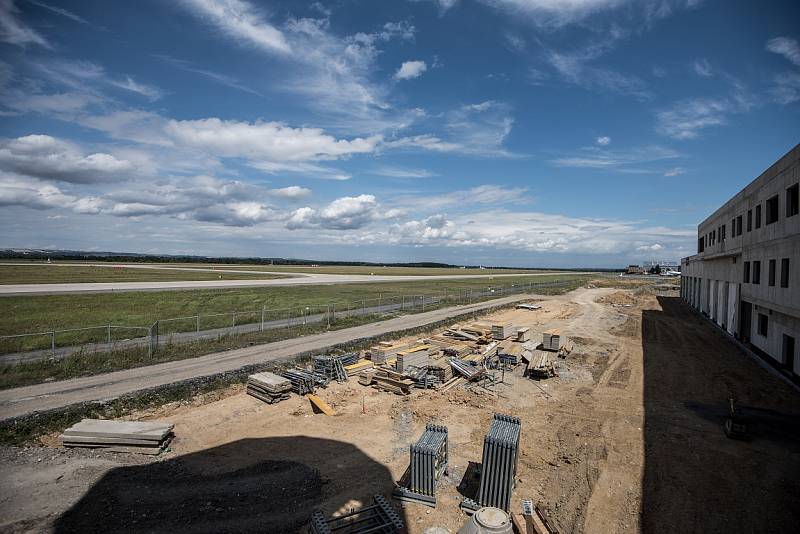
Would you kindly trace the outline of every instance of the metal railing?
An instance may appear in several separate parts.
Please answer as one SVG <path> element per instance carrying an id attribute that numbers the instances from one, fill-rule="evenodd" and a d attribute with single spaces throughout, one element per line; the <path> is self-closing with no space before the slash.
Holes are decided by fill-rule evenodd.
<path id="1" fill-rule="evenodd" d="M 145 347 L 149 356 L 155 355 L 160 345 L 214 338 L 221 336 L 258 332 L 309 325 L 325 324 L 329 327 L 342 318 L 399 313 L 420 313 L 444 306 L 466 304 L 513 294 L 531 292 L 540 288 L 561 286 L 573 283 L 568 281 L 536 282 L 489 287 L 481 290 L 471 289 L 447 290 L 436 294 L 379 296 L 371 298 L 284 308 L 269 308 L 265 305 L 255 309 L 208 313 L 160 319 L 148 326 L 112 324 L 60 329 L 49 329 L 36 332 L 19 333 L 0 336 L 0 364 L 10 364 L 48 359 L 58 359 L 80 350 L 103 352 L 122 348 Z"/>

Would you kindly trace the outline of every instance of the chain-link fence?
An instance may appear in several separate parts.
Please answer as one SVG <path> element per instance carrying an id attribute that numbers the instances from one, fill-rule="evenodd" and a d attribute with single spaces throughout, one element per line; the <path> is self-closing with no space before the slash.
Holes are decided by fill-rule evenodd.
<path id="1" fill-rule="evenodd" d="M 446 290 L 440 293 L 419 295 L 392 295 L 326 304 L 318 304 L 277 309 L 264 306 L 254 309 L 212 313 L 161 319 L 148 326 L 141 326 L 113 324 L 5 335 L 0 336 L 0 364 L 11 364 L 48 359 L 59 359 L 80 350 L 100 352 L 139 347 L 152 357 L 164 343 L 178 343 L 214 338 L 225 335 L 233 335 L 309 325 L 325 324 L 329 327 L 339 319 L 372 315 L 419 313 L 447 306 L 466 304 L 513 294 L 532 292 L 547 287 L 557 287 L 575 283 L 569 281 L 535 282 L 477 289 Z"/>

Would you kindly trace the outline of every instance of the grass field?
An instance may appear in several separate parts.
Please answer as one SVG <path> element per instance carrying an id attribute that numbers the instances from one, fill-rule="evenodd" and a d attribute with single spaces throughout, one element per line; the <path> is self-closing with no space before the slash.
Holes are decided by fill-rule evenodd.
<path id="1" fill-rule="evenodd" d="M 97 267 L 89 265 L 76 266 L 72 265 L 49 264 L 39 265 L 0 265 L 0 284 L 40 284 L 53 283 L 130 282 L 177 281 L 243 280 L 248 279 L 254 280 L 280 278 L 283 275 L 264 274 L 199 271 L 156 269 L 145 269 L 114 267 L 111 263 L 107 266 Z"/>
<path id="2" fill-rule="evenodd" d="M 0 366 L 0 389 L 23 386 L 48 380 L 60 380 L 199 356 L 205 354 L 248 346 L 254 343 L 266 343 L 326 331 L 328 327 L 324 322 L 306 325 L 296 324 L 290 327 L 236 335 L 222 335 L 215 338 L 182 343 L 171 343 L 160 347 L 154 357 L 149 356 L 146 346 L 108 352 L 78 351 L 61 360 L 44 359 L 34 362 Z M 147 315 L 146 307 L 153 304 L 152 296 L 161 296 L 165 306 L 161 310 L 177 310 L 171 306 L 182 305 L 187 313 L 201 305 L 209 309 L 216 306 L 255 306 L 265 298 L 265 293 L 273 293 L 277 289 L 287 289 L 287 293 L 280 296 L 270 295 L 274 299 L 292 297 L 288 292 L 303 290 L 309 294 L 295 295 L 291 302 L 294 306 L 321 302 L 321 296 L 310 294 L 315 290 L 332 291 L 324 295 L 330 299 L 338 298 L 341 306 L 351 303 L 358 306 L 358 302 L 345 300 L 344 295 L 336 294 L 342 289 L 350 289 L 346 296 L 352 299 L 368 299 L 379 294 L 386 296 L 391 293 L 371 293 L 378 286 L 391 286 L 397 290 L 413 285 L 419 295 L 425 288 L 430 295 L 436 290 L 441 294 L 445 286 L 440 282 L 395 284 L 369 284 L 358 287 L 343 285 L 233 291 L 229 290 L 158 293 L 136 293 L 77 295 L 64 295 L 59 297 L 124 297 L 128 301 L 109 300 L 95 313 L 84 315 L 92 320 L 106 318 L 115 305 L 137 306 L 139 310 L 138 318 L 149 325 L 155 318 Z M 574 275 L 556 276 L 547 281 L 563 281 L 564 285 L 537 288 L 537 294 L 562 294 L 583 285 L 589 278 Z M 338 318 L 329 328 L 339 329 L 377 321 L 398 313 Z M 472 289 L 486 289 L 486 285 L 466 284 L 446 286 L 451 296 L 456 297 L 458 291 Z M 456 298 L 425 309 L 458 304 Z M 182 303 L 166 302 L 165 297 L 183 296 Z M 423 311 L 418 307 L 403 313 L 414 313 Z M 272 300 L 272 302 L 291 303 L 284 300 Z M 29 313 L 35 313 L 36 308 L 29 308 Z M 47 315 L 40 315 L 40 320 L 46 320 Z M 145 297 L 143 302 L 135 297 Z M 541 281 L 539 276 L 533 281 Z M 51 299 L 56 297 L 38 297 Z M 488 296 L 478 300 L 494 297 Z"/>
<path id="3" fill-rule="evenodd" d="M 127 268 L 117 269 L 113 263 L 84 262 L 73 261 L 47 264 L 43 262 L 35 264 L 12 261 L 0 266 L 0 283 L 47 283 L 51 280 L 41 278 L 40 273 L 50 274 L 43 269 L 54 267 L 66 270 L 71 269 L 75 278 L 53 280 L 53 282 L 139 281 L 166 280 L 205 280 L 214 279 L 218 276 L 210 272 L 208 278 L 194 277 L 203 276 L 203 272 L 182 271 L 178 269 L 214 270 L 216 269 L 242 271 L 275 272 L 282 273 L 335 274 L 380 275 L 426 276 L 433 275 L 482 275 L 540 273 L 549 271 L 537 271 L 521 269 L 478 269 L 364 266 L 314 266 L 227 264 L 197 263 L 143 263 L 134 265 L 156 266 L 175 269 L 174 271 Z M 113 276 L 105 270 L 113 270 L 133 276 L 146 276 L 143 272 L 161 278 L 134 278 L 127 280 L 120 277 L 101 279 L 96 277 Z M 235 279 L 236 274 L 230 272 L 228 279 Z M 25 275 L 30 276 L 31 282 L 26 280 Z M 258 276 L 243 274 L 243 276 Z M 16 279 L 4 281 L 13 277 Z M 4 274 L 7 269 L 9 274 Z"/>
<path id="4" fill-rule="evenodd" d="M 332 305 L 338 310 L 361 307 L 364 301 L 398 295 L 442 295 L 447 291 L 452 305 L 458 302 L 456 296 L 466 291 L 542 282 L 573 281 L 578 285 L 588 277 L 580 275 L 568 274 L 513 278 L 415 281 L 407 282 L 230 289 L 217 289 L 159 292 L 132 292 L 2 297 L 1 301 L 6 312 L 0 315 L 0 335 L 6 335 L 103 325 L 118 325 L 146 327 L 158 320 L 206 314 L 261 310 L 263 306 L 270 310 L 291 308 L 297 310 Z M 49 347 L 49 341 L 42 336 L 0 343 L 0 352 L 15 352 Z M 102 330 L 59 334 L 58 346 L 103 340 L 85 336 L 103 336 Z M 187 321 L 180 331 L 192 330 L 193 321 Z M 217 326 L 204 321 L 203 329 Z M 218 326 L 229 326 L 229 318 L 221 318 L 225 323 Z"/>

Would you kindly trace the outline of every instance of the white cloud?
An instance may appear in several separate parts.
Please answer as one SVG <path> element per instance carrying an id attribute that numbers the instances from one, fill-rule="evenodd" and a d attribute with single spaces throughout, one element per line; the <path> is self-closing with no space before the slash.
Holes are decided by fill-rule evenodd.
<path id="1" fill-rule="evenodd" d="M 664 249 L 663 245 L 662 245 L 658 243 L 653 243 L 655 244 L 643 245 L 637 246 L 636 249 L 638 251 L 659 251 Z"/>
<path id="2" fill-rule="evenodd" d="M 665 177 L 673 177 L 681 175 L 685 173 L 684 169 L 681 167 L 675 167 L 665 171 L 664 174 Z"/>
<path id="3" fill-rule="evenodd" d="M 47 135 L 29 135 L 0 143 L 0 167 L 4 170 L 47 180 L 55 180 L 76 183 L 91 183 L 122 180 L 127 172 L 134 170 L 130 161 L 121 160 L 110 154 L 104 153 L 96 153 L 85 155 L 75 146 Z"/>
<path id="4" fill-rule="evenodd" d="M 426 210 L 439 210 L 445 208 L 463 208 L 467 206 L 484 205 L 497 205 L 515 203 L 530 202 L 530 198 L 527 194 L 529 189 L 525 187 L 510 187 L 492 184 L 485 184 L 467 189 L 452 191 L 442 194 L 426 194 L 422 197 L 415 195 L 401 196 L 393 200 L 393 205 L 397 205 L 409 211 L 414 210 L 419 211 L 421 205 Z"/>
<path id="5" fill-rule="evenodd" d="M 317 227 L 336 230 L 351 230 L 361 228 L 375 221 L 396 218 L 403 213 L 399 210 L 393 209 L 385 210 L 373 195 L 364 194 L 354 197 L 343 197 L 335 200 L 323 208 L 315 209 L 308 207 L 299 208 L 293 212 L 287 220 L 285 226 L 291 230 Z"/>
<path id="6" fill-rule="evenodd" d="M 732 109 L 731 103 L 726 99 L 703 98 L 680 101 L 670 109 L 658 112 L 656 116 L 657 121 L 656 130 L 663 135 L 680 140 L 694 139 L 700 135 L 700 131 L 709 127 L 722 125 L 727 123 L 727 115 Z"/>
<path id="7" fill-rule="evenodd" d="M 223 74 L 198 67 L 188 61 L 175 58 L 167 55 L 158 54 L 153 56 L 177 68 L 187 72 L 198 74 L 214 81 L 222 85 L 258 96 L 263 96 L 260 92 L 243 84 L 234 77 Z"/>
<path id="8" fill-rule="evenodd" d="M 154 86 L 137 82 L 128 76 L 123 80 L 114 80 L 110 81 L 111 84 L 119 88 L 142 95 L 152 101 L 158 100 L 162 95 L 161 90 Z"/>
<path id="9" fill-rule="evenodd" d="M 676 9 L 691 8 L 697 6 L 701 0 L 481 0 L 485 3 L 507 12 L 514 17 L 526 17 L 537 26 L 548 28 L 557 28 L 569 24 L 578 23 L 591 16 L 614 10 L 626 8 L 630 11 L 637 7 L 645 23 L 670 16 Z"/>
<path id="10" fill-rule="evenodd" d="M 284 188 L 272 189 L 268 192 L 272 196 L 289 199 L 297 199 L 304 198 L 312 194 L 312 190 L 298 186 L 289 186 Z"/>
<path id="11" fill-rule="evenodd" d="M 701 77 L 709 77 L 713 76 L 714 72 L 708 60 L 704 58 L 694 60 L 693 67 L 694 71 Z"/>
<path id="12" fill-rule="evenodd" d="M 401 66 L 395 74 L 393 78 L 400 80 L 406 80 L 416 78 L 422 75 L 427 70 L 427 66 L 424 61 L 416 60 L 414 61 L 407 61 L 402 63 Z"/>
<path id="13" fill-rule="evenodd" d="M 770 91 L 771 96 L 775 102 L 786 105 L 800 100 L 800 72 L 794 72 L 791 71 L 777 74 L 774 79 L 774 84 Z"/>
<path id="14" fill-rule="evenodd" d="M 373 136 L 366 138 L 355 138 L 351 140 L 337 139 L 318 128 L 293 128 L 277 122 L 250 122 L 227 121 L 215 118 L 179 121 L 169 120 L 164 130 L 175 142 L 181 145 L 209 151 L 219 156 L 234 157 L 245 157 L 256 160 L 261 159 L 275 161 L 296 161 L 330 159 L 335 159 L 355 154 L 372 152 L 381 141 L 381 136 Z"/>
<path id="15" fill-rule="evenodd" d="M 771 52 L 782 55 L 789 61 L 795 65 L 800 67 L 800 43 L 794 39 L 786 37 L 776 37 L 768 41 L 766 45 L 766 49 Z"/>
<path id="16" fill-rule="evenodd" d="M 425 178 L 434 176 L 436 174 L 424 169 L 421 169 L 391 167 L 383 166 L 370 171 L 372 174 L 394 178 Z"/>
<path id="17" fill-rule="evenodd" d="M 609 145 L 611 142 L 611 138 L 607 136 L 601 136 L 596 139 L 596 142 L 598 145 L 605 146 Z"/>
<path id="18" fill-rule="evenodd" d="M 30 3 L 57 14 L 79 23 L 87 25 L 89 24 L 89 22 L 75 13 L 63 8 L 51 5 L 46 3 L 33 0 L 26 0 Z"/>
<path id="19" fill-rule="evenodd" d="M 550 160 L 553 165 L 560 167 L 589 168 L 601 169 L 605 168 L 619 170 L 623 170 L 632 166 L 682 157 L 679 153 L 669 148 L 656 145 L 637 147 L 626 150 L 612 150 L 596 147 L 585 147 L 576 153 Z"/>
<path id="20" fill-rule="evenodd" d="M 46 48 L 50 48 L 48 41 L 41 35 L 37 32 L 23 23 L 18 17 L 19 11 L 15 5 L 13 0 L 0 0 L 0 41 L 20 46 L 25 46 L 29 44 L 35 44 Z"/>
<path id="21" fill-rule="evenodd" d="M 272 53 L 286 54 L 291 52 L 291 48 L 284 35 L 281 31 L 265 20 L 263 14 L 250 3 L 238 0 L 182 0 L 196 15 L 206 20 L 230 37 L 236 40 L 242 45 L 262 49 Z"/>

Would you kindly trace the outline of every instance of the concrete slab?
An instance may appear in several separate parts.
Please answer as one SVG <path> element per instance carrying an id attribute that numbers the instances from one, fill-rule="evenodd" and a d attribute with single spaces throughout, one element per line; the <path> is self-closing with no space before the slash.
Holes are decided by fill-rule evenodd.
<path id="1" fill-rule="evenodd" d="M 122 421 L 87 419 L 83 420 L 64 431 L 63 436 L 97 437 L 133 439 L 144 439 L 157 442 L 162 440 L 173 430 L 173 423 L 152 421 L 144 422 Z"/>

